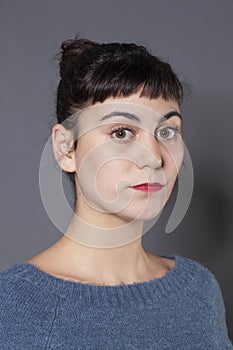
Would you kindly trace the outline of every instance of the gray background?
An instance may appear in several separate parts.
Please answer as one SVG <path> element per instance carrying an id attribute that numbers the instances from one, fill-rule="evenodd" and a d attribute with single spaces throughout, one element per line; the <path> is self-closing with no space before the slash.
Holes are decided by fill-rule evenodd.
<path id="1" fill-rule="evenodd" d="M 117 1 L 61 1 L 56 0 L 42 1 L 0 1 L 0 32 L 1 58 L 0 69 L 1 135 L 0 139 L 1 147 L 0 187 L 1 203 L 1 235 L 0 262 L 1 268 L 13 262 L 21 262 L 45 249 L 62 235 L 50 220 L 42 204 L 39 188 L 39 165 L 42 152 L 50 133 L 48 121 L 53 119 L 55 95 L 58 80 L 57 65 L 52 58 L 58 52 L 61 41 L 73 37 L 77 32 L 87 38 L 102 42 L 119 41 L 134 42 L 146 45 L 152 52 L 169 61 L 181 78 L 187 80 L 192 87 L 192 95 L 184 104 L 182 110 L 184 117 L 184 139 L 190 153 L 194 167 L 195 185 L 191 204 L 187 213 L 181 224 L 170 234 L 165 234 L 165 227 L 175 199 L 174 195 L 156 226 L 151 229 L 143 238 L 144 247 L 156 254 L 165 253 L 175 253 L 195 259 L 207 266 L 215 275 L 221 286 L 226 307 L 228 327 L 231 338 L 233 338 L 233 285 L 232 281 L 233 267 L 232 263 L 233 243 L 232 231 L 233 223 L 232 210 L 232 169 L 233 97 L 232 90 L 233 72 L 232 68 L 233 56 L 233 1 L 227 0 L 189 1 L 185 0 Z"/>

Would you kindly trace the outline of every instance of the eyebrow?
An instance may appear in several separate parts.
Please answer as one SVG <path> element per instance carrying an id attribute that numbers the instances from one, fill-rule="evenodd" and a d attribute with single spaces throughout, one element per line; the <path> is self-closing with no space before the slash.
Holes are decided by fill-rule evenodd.
<path id="1" fill-rule="evenodd" d="M 171 111 L 169 112 L 162 117 L 160 121 L 164 119 L 168 120 L 170 118 L 173 116 L 178 116 L 181 120 L 181 122 L 183 118 L 182 117 L 180 113 L 176 111 Z"/>
<path id="2" fill-rule="evenodd" d="M 122 116 L 128 119 L 136 121 L 139 123 L 141 123 L 141 122 L 140 118 L 133 114 L 126 112 L 116 111 L 114 111 L 110 113 L 103 116 L 100 120 L 101 121 L 108 119 L 112 117 L 118 116 Z M 178 116 L 182 121 L 182 117 L 180 113 L 176 111 L 171 111 L 166 114 L 162 116 L 159 122 L 160 123 L 165 119 L 167 120 L 173 116 Z"/>
<path id="3" fill-rule="evenodd" d="M 139 123 L 141 123 L 140 117 L 139 119 L 136 115 L 126 112 L 116 111 L 114 111 L 110 113 L 105 115 L 105 116 L 100 119 L 100 121 L 102 121 L 108 119 L 112 117 L 118 116 L 122 116 L 131 120 L 134 120 L 138 122 Z"/>

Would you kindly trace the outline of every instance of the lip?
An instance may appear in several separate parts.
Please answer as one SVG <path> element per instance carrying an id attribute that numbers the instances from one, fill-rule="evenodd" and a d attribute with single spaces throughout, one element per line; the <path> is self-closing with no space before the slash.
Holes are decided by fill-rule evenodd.
<path id="1" fill-rule="evenodd" d="M 145 183 L 134 186 L 131 186 L 129 187 L 135 190 L 139 190 L 145 192 L 157 192 L 161 190 L 164 186 L 164 185 L 154 182 L 156 183 Z"/>

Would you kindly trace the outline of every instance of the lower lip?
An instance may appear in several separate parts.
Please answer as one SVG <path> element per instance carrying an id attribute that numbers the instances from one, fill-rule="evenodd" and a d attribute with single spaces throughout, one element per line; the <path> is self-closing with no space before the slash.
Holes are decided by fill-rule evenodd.
<path id="1" fill-rule="evenodd" d="M 145 192 L 156 192 L 160 191 L 163 187 L 162 185 L 149 186 L 147 185 L 142 185 L 140 186 L 130 187 L 135 190 L 139 190 Z"/>

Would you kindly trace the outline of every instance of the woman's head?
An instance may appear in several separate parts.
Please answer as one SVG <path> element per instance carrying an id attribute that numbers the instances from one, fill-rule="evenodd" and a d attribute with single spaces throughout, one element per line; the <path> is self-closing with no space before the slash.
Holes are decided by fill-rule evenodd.
<path id="1" fill-rule="evenodd" d="M 95 43 L 85 39 L 75 39 L 62 42 L 62 51 L 60 65 L 61 80 L 58 87 L 57 96 L 57 112 L 58 124 L 63 124 L 64 130 L 76 130 L 77 119 L 68 118 L 80 110 L 88 111 L 89 106 L 102 106 L 106 103 L 117 101 L 134 105 L 141 113 L 144 107 L 156 111 L 154 114 L 157 125 L 151 124 L 152 129 L 156 126 L 158 132 L 159 123 L 159 117 L 173 111 L 178 112 L 170 120 L 174 127 L 181 127 L 181 121 L 178 116 L 180 104 L 183 98 L 183 89 L 181 83 L 171 68 L 169 64 L 150 54 L 145 47 L 132 44 L 122 44 L 118 43 L 104 44 Z M 76 191 L 78 181 L 76 169 L 81 163 L 82 158 L 88 151 L 88 142 L 93 149 L 95 142 L 100 142 L 103 135 L 100 127 L 96 133 L 93 123 L 93 129 L 85 136 L 81 137 L 80 141 L 76 140 L 77 134 L 73 132 L 74 140 L 74 151 L 76 150 L 78 141 L 79 152 L 76 158 L 76 167 L 72 169 L 71 163 L 63 168 L 67 173 Z M 129 168 L 123 160 L 122 165 L 122 175 L 124 179 L 128 171 L 129 176 L 128 180 L 134 185 L 140 180 L 139 172 L 137 179 L 132 177 L 138 172 Z M 178 169 L 182 161 L 182 148 L 173 142 L 173 148 L 176 152 L 177 157 L 175 165 Z M 159 167 L 171 172 L 172 167 L 168 167 L 168 160 L 162 159 L 166 152 L 159 152 Z M 171 192 L 175 179 L 174 174 L 170 181 L 169 191 L 167 190 L 168 198 Z M 107 176 L 107 167 L 101 169 L 102 173 L 101 179 Z M 147 174 L 152 181 L 156 178 L 151 169 Z M 150 140 L 143 146 L 154 150 Z M 163 142 L 162 148 L 169 150 L 171 142 L 167 145 Z M 111 164 L 109 169 L 113 169 L 117 162 Z M 81 123 L 85 123 L 84 117 Z M 141 140 L 143 139 L 141 132 Z M 117 169 L 113 173 L 117 173 Z"/>

